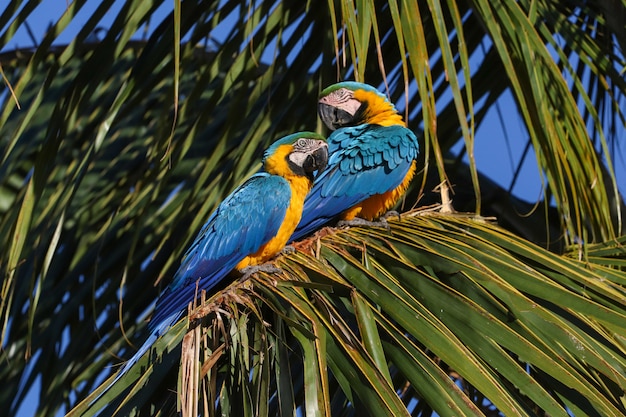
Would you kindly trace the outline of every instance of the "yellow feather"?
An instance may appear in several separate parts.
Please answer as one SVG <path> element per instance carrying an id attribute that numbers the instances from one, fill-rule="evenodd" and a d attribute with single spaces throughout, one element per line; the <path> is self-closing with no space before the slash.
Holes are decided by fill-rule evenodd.
<path id="1" fill-rule="evenodd" d="M 342 220 L 350 220 L 358 216 L 359 217 L 368 220 L 374 220 L 385 214 L 388 210 L 392 208 L 404 194 L 415 173 L 417 163 L 413 161 L 410 168 L 402 182 L 399 186 L 392 190 L 382 194 L 375 195 L 346 211 L 342 215 Z M 383 126 L 387 126 L 398 125 L 406 127 L 406 125 L 402 118 L 388 101 L 373 92 L 362 90 L 356 90 L 354 93 L 354 98 L 362 102 L 367 102 L 367 107 L 364 114 L 364 123 L 377 124 Z"/>
<path id="2" fill-rule="evenodd" d="M 382 97 L 375 93 L 363 90 L 356 90 L 354 93 L 354 98 L 361 102 L 367 102 L 367 107 L 364 116 L 364 123 L 377 124 L 383 126 L 388 126 L 397 125 L 406 126 L 402 118 L 391 104 Z"/>
<path id="3" fill-rule="evenodd" d="M 265 164 L 265 171 L 273 175 L 280 175 L 289 182 L 291 190 L 291 197 L 289 206 L 286 212 L 285 218 L 276 235 L 265 244 L 259 248 L 257 252 L 248 256 L 238 263 L 236 268 L 241 269 L 253 265 L 258 265 L 266 262 L 282 250 L 288 241 L 301 219 L 304 201 L 305 197 L 312 187 L 312 182 L 309 178 L 295 174 L 289 167 L 286 157 L 293 149 L 293 145 L 281 145 L 272 156 L 266 159 Z"/>
<path id="4" fill-rule="evenodd" d="M 342 220 L 351 220 L 358 216 L 359 217 L 368 220 L 373 220 L 377 219 L 384 214 L 395 205 L 404 194 L 415 174 L 416 168 L 416 161 L 413 161 L 410 168 L 401 184 L 394 189 L 383 194 L 377 194 L 372 196 L 359 204 L 344 212 L 342 216 Z"/>

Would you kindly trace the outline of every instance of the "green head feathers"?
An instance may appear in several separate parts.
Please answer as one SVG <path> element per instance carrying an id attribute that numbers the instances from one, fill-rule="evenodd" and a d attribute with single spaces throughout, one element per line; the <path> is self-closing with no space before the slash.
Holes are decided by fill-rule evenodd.
<path id="1" fill-rule="evenodd" d="M 317 133 L 304 131 L 305 132 L 298 132 L 284 137 L 274 142 L 264 153 L 263 161 L 269 157 L 274 154 L 279 147 L 283 145 L 292 145 L 300 139 L 309 139 L 326 141 L 325 137 Z"/>
<path id="2" fill-rule="evenodd" d="M 330 93 L 339 89 L 344 88 L 352 91 L 361 90 L 367 91 L 376 94 L 382 98 L 386 99 L 388 98 L 377 89 L 370 85 L 363 83 L 352 81 L 344 81 L 331 85 L 326 88 L 320 93 L 320 97 L 326 96 Z"/>

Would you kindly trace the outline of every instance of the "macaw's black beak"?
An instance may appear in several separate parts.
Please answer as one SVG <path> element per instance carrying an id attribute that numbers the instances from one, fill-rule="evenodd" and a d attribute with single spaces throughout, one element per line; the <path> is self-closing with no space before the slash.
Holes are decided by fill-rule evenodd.
<path id="1" fill-rule="evenodd" d="M 328 163 L 328 147 L 326 143 L 320 140 L 320 146 L 309 154 L 306 159 L 303 166 L 304 171 L 311 174 L 316 171 L 318 177 L 322 171 L 323 172 L 326 167 Z"/>
<path id="2" fill-rule="evenodd" d="M 325 103 L 318 103 L 318 111 L 320 118 L 327 127 L 331 130 L 335 130 L 342 127 L 349 126 L 353 123 L 354 116 L 346 111 Z"/>
<path id="3" fill-rule="evenodd" d="M 326 143 L 322 143 L 324 144 L 314 152 L 313 155 L 316 161 L 317 167 L 317 173 L 316 177 L 320 175 L 324 171 L 328 164 L 328 157 L 329 159 L 328 151 L 328 147 Z"/>

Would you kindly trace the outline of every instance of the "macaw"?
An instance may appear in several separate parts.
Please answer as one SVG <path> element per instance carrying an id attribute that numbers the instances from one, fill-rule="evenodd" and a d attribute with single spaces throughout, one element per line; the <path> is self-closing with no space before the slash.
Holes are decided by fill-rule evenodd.
<path id="1" fill-rule="evenodd" d="M 408 129 L 394 105 L 381 93 L 373 87 L 366 84 L 354 82 L 343 82 L 329 86 L 321 92 L 317 110 L 322 121 L 333 132 L 327 139 L 329 154 L 328 167 L 316 179 L 312 189 L 305 200 L 302 218 L 290 240 L 296 240 L 335 220 L 366 224 L 379 218 L 395 205 L 405 192 L 415 173 L 419 147 L 416 135 Z"/>
<path id="2" fill-rule="evenodd" d="M 264 171 L 254 175 L 229 195 L 211 215 L 186 253 L 171 283 L 157 300 L 153 316 L 149 324 L 151 333 L 146 341 L 130 360 L 126 362 L 110 386 L 132 367 L 160 336 L 184 314 L 189 303 L 193 301 L 196 294 L 196 282 L 198 291 L 209 291 L 224 280 L 233 268 L 247 275 L 280 252 L 285 246 L 300 219 L 304 200 L 314 181 L 314 172 L 323 172 L 328 160 L 327 145 L 323 136 L 312 132 L 300 132 L 285 137 L 273 143 L 264 154 L 263 163 Z"/>

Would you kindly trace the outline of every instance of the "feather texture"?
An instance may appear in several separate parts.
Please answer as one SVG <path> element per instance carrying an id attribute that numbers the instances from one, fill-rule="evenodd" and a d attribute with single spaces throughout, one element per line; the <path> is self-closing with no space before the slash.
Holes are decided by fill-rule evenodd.
<path id="1" fill-rule="evenodd" d="M 389 192 L 400 186 L 411 170 L 418 155 L 417 137 L 408 129 L 397 125 L 387 127 L 368 124 L 336 130 L 328 139 L 330 153 L 328 168 L 316 179 L 312 189 L 305 201 L 302 218 L 290 240 L 296 240 L 318 229 L 333 220 L 339 219 L 342 213 L 373 196 Z"/>
<path id="2" fill-rule="evenodd" d="M 232 270 L 266 262 L 283 248 L 299 221 L 305 197 L 313 184 L 313 172 L 325 169 L 328 157 L 327 146 L 323 137 L 313 132 L 299 132 L 276 141 L 264 154 L 264 168 L 268 171 L 255 174 L 226 198 L 211 215 L 184 256 L 181 264 L 172 281 L 156 302 L 155 310 L 149 325 L 150 334 L 138 351 L 127 361 L 107 388 L 117 381 L 147 352 L 157 339 L 183 316 L 189 303 L 195 299 L 197 291 L 210 291 L 225 280 Z"/>
<path id="3" fill-rule="evenodd" d="M 221 281 L 223 277 L 248 255 L 256 252 L 277 233 L 284 219 L 291 200 L 291 186 L 284 178 L 260 172 L 252 177 L 223 201 L 208 220 L 184 256 L 183 261 L 170 286 L 166 289 L 157 302 L 154 315 L 151 321 L 156 323 L 176 311 L 183 310 L 194 296 L 197 282 L 200 289 L 209 291 Z"/>
<path id="4" fill-rule="evenodd" d="M 291 241 L 300 239 L 332 221 L 342 219 L 349 220 L 357 215 L 371 221 L 383 214 L 393 206 L 403 194 L 414 174 L 419 150 L 418 140 L 414 133 L 407 128 L 393 105 L 379 92 L 371 86 L 354 82 L 344 82 L 329 87 L 323 91 L 319 104 L 320 117 L 331 129 L 340 126 L 327 138 L 330 156 L 327 169 L 318 177 L 305 201 L 302 219 L 291 237 Z"/>

